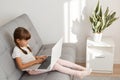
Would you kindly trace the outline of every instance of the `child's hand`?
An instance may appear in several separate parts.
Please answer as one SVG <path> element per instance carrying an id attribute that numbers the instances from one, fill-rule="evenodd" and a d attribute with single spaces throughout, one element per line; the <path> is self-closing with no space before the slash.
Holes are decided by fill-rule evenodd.
<path id="1" fill-rule="evenodd" d="M 44 62 L 44 60 L 48 57 L 44 55 L 41 56 L 35 56 L 36 59 L 35 63 L 40 64 L 43 62 Z"/>
<path id="2" fill-rule="evenodd" d="M 44 55 L 43 55 L 41 56 L 36 56 L 36 59 L 42 59 L 44 60 L 48 57 Z"/>
<path id="3" fill-rule="evenodd" d="M 40 64 L 45 60 L 43 59 L 37 59 L 36 58 L 35 63 Z"/>
<path id="4" fill-rule="evenodd" d="M 44 60 L 49 56 L 44 55 L 39 57 L 41 58 L 39 59 L 44 59 Z"/>

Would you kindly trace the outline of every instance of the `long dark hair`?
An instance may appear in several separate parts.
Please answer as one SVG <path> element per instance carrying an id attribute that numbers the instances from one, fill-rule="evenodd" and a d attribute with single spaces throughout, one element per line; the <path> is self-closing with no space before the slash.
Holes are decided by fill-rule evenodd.
<path id="1" fill-rule="evenodd" d="M 19 28 L 16 28 L 13 35 L 14 37 L 14 41 L 17 47 L 25 54 L 27 54 L 27 51 L 23 50 L 19 45 L 17 42 L 17 39 L 22 40 L 22 39 L 25 40 L 29 40 L 31 37 L 31 35 L 28 30 L 22 27 L 17 27 Z M 30 46 L 29 48 L 27 45 L 28 50 L 31 52 Z"/>

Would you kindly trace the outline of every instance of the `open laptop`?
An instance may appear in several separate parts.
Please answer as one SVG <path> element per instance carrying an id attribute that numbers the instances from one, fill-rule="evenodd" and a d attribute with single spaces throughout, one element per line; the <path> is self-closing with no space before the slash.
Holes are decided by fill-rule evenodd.
<path id="1" fill-rule="evenodd" d="M 25 69 L 22 70 L 24 71 L 31 70 L 42 69 L 40 70 L 50 71 L 53 67 L 57 60 L 60 58 L 62 49 L 63 38 L 61 38 L 54 46 L 52 49 L 51 56 L 48 56 L 45 61 L 41 64 L 37 64 L 32 66 Z"/>

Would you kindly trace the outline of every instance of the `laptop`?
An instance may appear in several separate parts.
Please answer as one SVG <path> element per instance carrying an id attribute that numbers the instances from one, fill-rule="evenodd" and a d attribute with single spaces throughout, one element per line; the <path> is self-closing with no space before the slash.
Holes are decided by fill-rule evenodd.
<path id="1" fill-rule="evenodd" d="M 40 69 L 46 71 L 50 71 L 53 67 L 54 65 L 60 57 L 61 55 L 62 48 L 63 38 L 61 38 L 54 46 L 52 49 L 51 56 L 48 56 L 45 61 L 41 64 L 37 64 L 22 70 L 22 71 L 33 70 Z"/>

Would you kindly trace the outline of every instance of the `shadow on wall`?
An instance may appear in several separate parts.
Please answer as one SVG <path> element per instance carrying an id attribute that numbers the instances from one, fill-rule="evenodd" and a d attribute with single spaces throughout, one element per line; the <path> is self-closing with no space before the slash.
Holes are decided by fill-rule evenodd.
<path id="1" fill-rule="evenodd" d="M 86 43 L 87 37 L 91 35 L 90 31 L 91 32 L 90 30 L 92 29 L 90 29 L 89 20 L 88 21 L 89 17 L 86 12 L 86 11 L 87 10 L 85 6 L 84 9 L 80 17 L 80 19 L 75 19 L 77 20 L 73 21 L 72 29 L 72 33 L 76 35 L 77 41 L 76 43 L 77 47 L 77 60 L 75 61 L 82 62 L 80 63 L 85 62 L 86 58 Z"/>
<path id="2" fill-rule="evenodd" d="M 89 18 L 86 12 L 87 8 L 86 7 L 86 0 L 68 0 L 70 1 L 65 1 L 63 6 L 64 6 L 63 12 L 64 16 L 63 14 L 64 18 L 63 17 L 64 25 L 64 33 L 66 42 L 69 42 L 76 43 L 74 42 L 79 43 L 83 43 L 86 39 L 86 38 L 89 33 L 87 32 L 90 32 L 89 29 L 90 31 L 89 27 L 90 29 L 89 24 L 89 20 L 88 20 Z M 76 38 L 76 40 L 74 39 L 72 38 Z"/>

